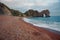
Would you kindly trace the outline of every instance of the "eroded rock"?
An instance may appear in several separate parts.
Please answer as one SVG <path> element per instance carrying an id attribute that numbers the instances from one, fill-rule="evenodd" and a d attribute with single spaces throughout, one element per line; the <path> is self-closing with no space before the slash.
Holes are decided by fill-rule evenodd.
<path id="1" fill-rule="evenodd" d="M 40 12 L 36 11 L 38 10 L 33 10 L 31 9 L 25 12 L 26 17 L 27 16 L 38 17 L 45 17 L 43 16 L 47 17 L 50 17 L 50 14 L 49 10 L 44 10 Z"/>

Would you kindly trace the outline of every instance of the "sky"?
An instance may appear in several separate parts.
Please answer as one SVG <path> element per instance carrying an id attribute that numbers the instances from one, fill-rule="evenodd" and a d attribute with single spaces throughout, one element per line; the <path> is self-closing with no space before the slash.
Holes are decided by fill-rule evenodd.
<path id="1" fill-rule="evenodd" d="M 60 4 L 59 6 L 60 2 L 59 0 L 0 0 L 0 2 L 4 3 L 6 5 L 12 9 L 18 10 L 22 12 L 24 12 L 30 9 L 41 11 L 47 9 L 50 11 L 52 17 L 53 16 L 60 16 Z"/>

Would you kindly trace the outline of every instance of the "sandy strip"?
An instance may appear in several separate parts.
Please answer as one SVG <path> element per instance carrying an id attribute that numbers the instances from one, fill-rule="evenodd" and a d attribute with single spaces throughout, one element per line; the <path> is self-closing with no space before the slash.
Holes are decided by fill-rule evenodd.
<path id="1" fill-rule="evenodd" d="M 38 27 L 33 25 L 29 23 L 27 23 L 24 21 L 27 25 L 29 25 L 34 28 L 41 32 L 46 34 L 50 36 L 53 40 L 60 40 L 60 32 L 55 30 L 44 28 Z"/>
<path id="2" fill-rule="evenodd" d="M 41 28 L 31 25 L 33 24 L 26 23 L 26 22 L 22 20 L 22 17 L 18 17 L 8 16 L 0 16 L 0 40 L 60 40 L 60 35 L 50 31 L 43 29 L 45 28 Z"/>

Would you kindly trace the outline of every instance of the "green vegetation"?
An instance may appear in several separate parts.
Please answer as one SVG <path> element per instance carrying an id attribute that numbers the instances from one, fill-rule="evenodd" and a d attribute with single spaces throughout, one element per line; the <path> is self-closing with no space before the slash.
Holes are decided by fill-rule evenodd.
<path id="1" fill-rule="evenodd" d="M 15 10 L 11 9 L 11 12 L 13 16 L 22 16 L 22 13 L 17 10 Z"/>

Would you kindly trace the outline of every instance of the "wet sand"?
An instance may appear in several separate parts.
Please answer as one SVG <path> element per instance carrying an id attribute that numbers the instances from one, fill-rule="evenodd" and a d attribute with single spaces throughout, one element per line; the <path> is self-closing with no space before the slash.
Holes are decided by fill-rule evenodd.
<path id="1" fill-rule="evenodd" d="M 10 16 L 0 16 L 0 40 L 60 40 L 60 34 L 56 34 L 55 32 L 52 32 L 43 28 L 38 27 L 31 24 L 27 23 L 26 22 L 22 20 L 22 17 Z"/>

